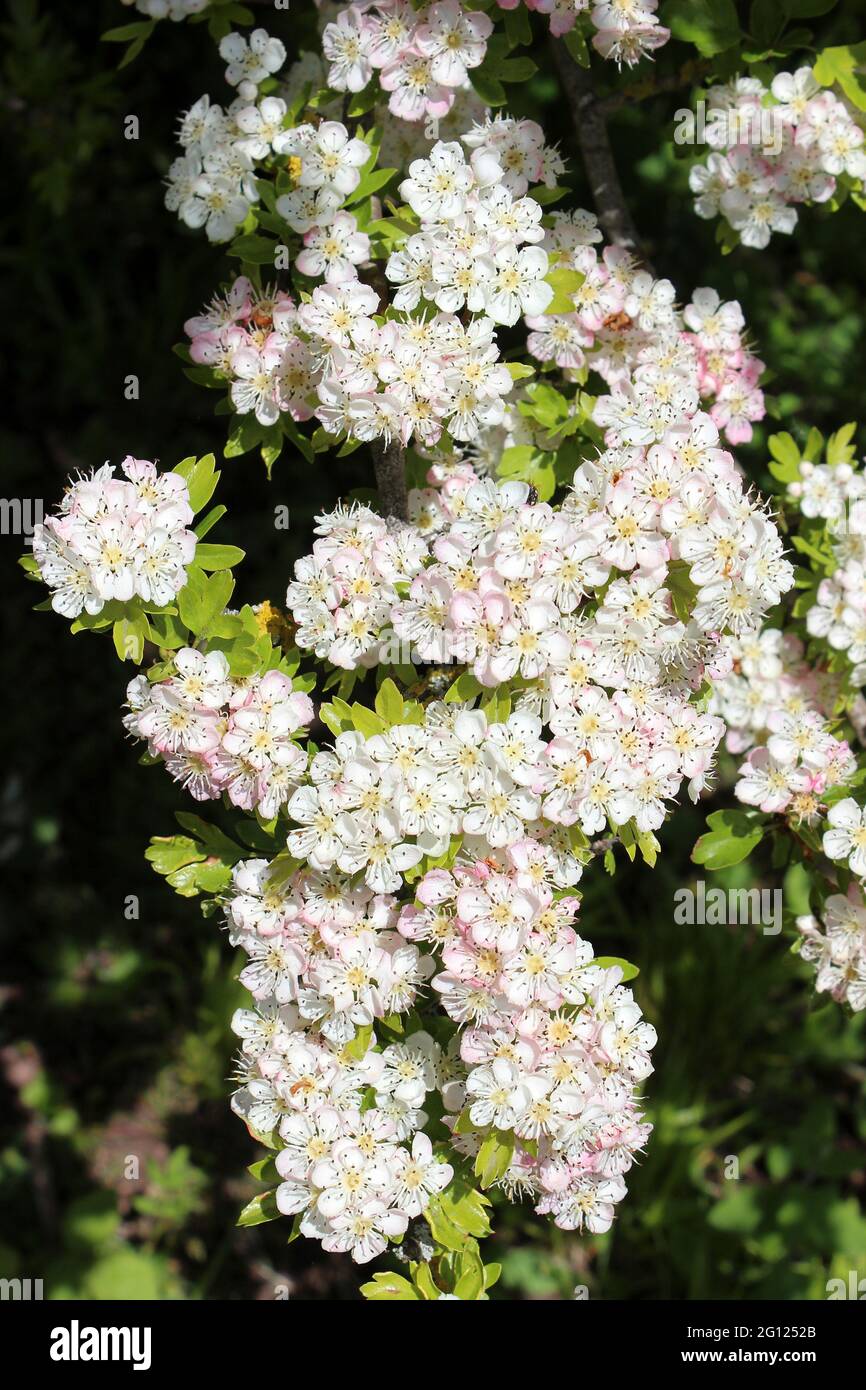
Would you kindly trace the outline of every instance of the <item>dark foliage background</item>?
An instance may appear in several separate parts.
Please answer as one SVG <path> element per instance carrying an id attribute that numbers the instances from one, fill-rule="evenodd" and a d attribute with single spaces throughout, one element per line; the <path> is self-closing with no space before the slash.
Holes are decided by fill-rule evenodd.
<path id="1" fill-rule="evenodd" d="M 164 775 L 139 767 L 118 720 L 126 679 L 106 640 L 70 636 L 61 620 L 30 612 L 35 593 L 14 569 L 21 538 L 3 535 L 5 698 L 0 854 L 3 863 L 0 1078 L 6 1089 L 0 1115 L 0 1275 L 44 1278 L 47 1297 L 272 1298 L 280 1286 L 296 1298 L 356 1298 L 357 1270 L 302 1240 L 287 1247 L 284 1222 L 238 1231 L 235 1214 L 255 1189 L 244 1168 L 257 1156 L 227 1106 L 233 1051 L 227 1022 L 241 995 L 230 950 L 216 927 L 151 873 L 142 856 L 150 835 L 171 833 L 182 801 Z M 601 1298 L 823 1298 L 830 1275 L 866 1274 L 864 1025 L 815 1000 L 807 968 L 790 955 L 791 931 L 769 938 L 747 927 L 676 926 L 672 894 L 695 878 L 688 856 L 708 807 L 680 809 L 655 872 L 622 866 L 611 880 L 596 866 L 586 879 L 585 928 L 601 952 L 628 956 L 642 967 L 636 990 L 661 1039 L 647 1096 L 656 1131 L 611 1235 L 593 1240 L 558 1233 L 523 1209 L 498 1213 L 499 1297 L 568 1298 L 579 1283 Z M 213 398 L 186 380 L 170 347 L 227 270 L 223 256 L 163 210 L 160 182 L 172 156 L 176 113 L 204 92 L 222 93 L 222 66 L 203 27 L 162 24 L 138 61 L 117 73 L 118 50 L 97 37 L 128 14 L 111 0 L 83 5 L 11 0 L 0 33 L 3 163 L 8 191 L 0 241 L 6 283 L 3 356 L 7 389 L 1 423 L 4 497 L 58 499 L 67 473 L 133 454 L 173 464 L 189 453 L 222 452 L 226 422 L 211 415 Z M 775 238 L 769 251 L 719 257 L 712 229 L 690 212 L 685 167 L 672 153 L 673 112 L 688 96 L 672 93 L 620 111 L 613 130 L 626 188 L 659 272 L 671 276 L 683 298 L 702 283 L 739 298 L 775 378 L 771 387 L 788 429 L 831 428 L 856 417 L 861 402 L 864 329 L 864 215 L 850 204 L 833 218 L 806 212 L 795 239 Z M 284 454 L 269 485 L 255 455 L 225 462 L 221 495 L 231 510 L 219 536 L 248 550 L 238 597 L 281 601 L 293 558 L 309 548 L 311 517 L 345 490 L 371 482 L 361 453 L 312 468 Z M 571 152 L 571 182 L 585 202 L 579 160 L 545 49 L 539 42 L 540 74 L 516 95 Z M 300 2 L 270 25 L 292 45 L 313 47 L 313 6 Z M 848 2 L 821 33 L 824 43 L 859 37 L 863 6 Z M 721 877 L 723 885 L 778 885 L 760 857 Z M 760 437 L 742 456 L 759 484 L 765 476 Z M 274 530 L 273 506 L 291 506 L 291 532 Z M 800 910 L 801 883 L 786 875 L 786 906 Z M 124 377 L 139 376 L 140 400 L 124 399 Z M 139 117 L 140 140 L 123 139 L 126 115 Z"/>

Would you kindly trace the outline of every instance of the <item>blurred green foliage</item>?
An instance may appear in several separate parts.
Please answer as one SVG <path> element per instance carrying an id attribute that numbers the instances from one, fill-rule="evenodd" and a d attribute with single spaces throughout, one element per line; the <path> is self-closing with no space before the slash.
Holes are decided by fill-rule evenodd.
<path id="1" fill-rule="evenodd" d="M 231 1012 L 241 998 L 230 950 L 216 928 L 154 875 L 142 856 L 151 834 L 171 834 L 182 797 L 163 775 L 138 766 L 119 725 L 124 679 L 100 644 L 30 614 L 31 592 L 14 570 L 20 539 L 3 535 L 7 676 L 0 830 L 3 932 L 0 1159 L 0 1275 L 43 1278 L 49 1298 L 356 1298 L 360 1277 L 350 1263 L 299 1240 L 288 1246 L 283 1222 L 238 1230 L 235 1214 L 258 1188 L 244 1169 L 258 1156 L 227 1104 L 232 1066 Z M 864 1024 L 815 999 L 808 968 L 789 953 L 790 930 L 775 938 L 750 927 L 676 926 L 673 893 L 697 876 L 688 856 L 708 811 L 726 803 L 725 780 L 711 805 L 684 809 L 667 829 L 657 870 L 622 865 L 612 879 L 596 865 L 585 881 L 584 928 L 599 951 L 638 962 L 637 996 L 661 1037 L 647 1091 L 655 1133 L 611 1234 L 597 1239 L 565 1235 L 521 1209 L 500 1209 L 492 1258 L 504 1265 L 494 1298 L 572 1298 L 577 1287 L 599 1298 L 824 1298 L 827 1278 L 866 1272 Z M 81 6 L 10 0 L 2 37 L 3 166 L 12 192 L 2 217 L 2 266 L 16 277 L 3 318 L 3 364 L 14 379 L 0 426 L 5 495 L 57 500 L 67 473 L 131 453 L 173 465 L 186 454 L 222 453 L 226 423 L 211 416 L 212 400 L 184 378 L 170 347 L 225 272 L 218 253 L 163 210 L 160 183 L 172 155 L 176 113 L 205 91 L 222 92 L 221 64 L 202 26 L 160 25 L 137 61 L 116 73 L 117 51 L 96 41 L 119 18 L 115 0 Z M 682 297 L 703 283 L 739 298 L 773 378 L 775 407 L 798 438 L 813 424 L 827 431 L 861 413 L 864 304 L 863 215 L 850 204 L 831 219 L 812 209 L 792 239 L 774 238 L 770 252 L 719 255 L 712 228 L 694 218 L 669 138 L 684 90 L 621 109 L 612 132 L 628 195 L 659 272 L 672 276 Z M 222 538 L 248 550 L 239 602 L 280 599 L 294 558 L 307 549 L 314 512 L 371 479 L 364 451 L 311 468 L 284 454 L 269 485 L 255 458 L 227 460 L 222 486 L 231 512 Z M 574 138 L 541 44 L 538 75 L 519 90 L 521 106 L 572 152 Z M 761 852 L 712 879 L 726 886 L 777 884 Z M 827 20 L 827 42 L 850 41 L 864 20 L 859 2 Z M 290 40 L 311 47 L 312 5 L 292 12 Z M 761 432 L 743 458 L 759 484 L 767 478 Z M 273 507 L 290 505 L 291 531 L 274 530 Z M 587 200 L 576 155 L 569 175 L 579 200 Z M 124 140 L 124 117 L 138 115 L 140 140 Z M 140 400 L 124 399 L 127 374 L 140 377 Z M 798 911 L 796 876 L 786 882 L 786 907 Z"/>

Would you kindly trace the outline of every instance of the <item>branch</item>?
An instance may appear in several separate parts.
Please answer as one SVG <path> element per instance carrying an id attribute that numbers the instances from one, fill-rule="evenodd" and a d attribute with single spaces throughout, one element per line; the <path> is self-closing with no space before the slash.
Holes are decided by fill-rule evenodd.
<path id="1" fill-rule="evenodd" d="M 600 226 L 609 242 L 627 248 L 648 270 L 652 268 L 642 248 L 620 184 L 607 131 L 602 103 L 596 92 L 590 71 L 579 66 L 572 57 L 564 43 L 555 39 L 550 41 L 554 64 L 558 72 L 571 112 Z"/>
<path id="2" fill-rule="evenodd" d="M 662 78 L 651 78 L 644 81 L 634 83 L 598 100 L 598 108 L 606 116 L 625 106 L 636 104 L 662 94 L 677 91 L 698 84 L 706 74 L 713 70 L 710 60 L 691 60 L 674 73 Z"/>
<path id="3" fill-rule="evenodd" d="M 405 454 L 402 446 L 396 438 L 387 442 L 379 440 L 373 441 L 372 448 L 377 489 L 383 512 L 386 517 L 393 517 L 405 522 L 409 521 L 408 494 L 405 471 Z"/>
<path id="4" fill-rule="evenodd" d="M 408 523 L 409 517 L 404 448 L 397 439 L 378 439 L 373 441 L 371 447 L 373 456 L 376 484 L 383 513 L 387 517 L 392 517 Z M 382 264 L 372 260 L 366 268 L 366 281 L 379 295 L 380 307 L 387 306 L 389 297 L 389 287 Z"/>

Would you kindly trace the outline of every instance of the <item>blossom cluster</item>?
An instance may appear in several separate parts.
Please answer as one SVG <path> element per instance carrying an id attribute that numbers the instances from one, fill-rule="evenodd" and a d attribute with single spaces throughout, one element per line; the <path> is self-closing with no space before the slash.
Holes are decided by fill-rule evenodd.
<path id="1" fill-rule="evenodd" d="M 839 683 L 815 670 L 806 660 L 803 645 L 795 635 L 773 628 L 748 631 L 724 641 L 729 670 L 714 682 L 710 708 L 727 723 L 726 747 L 734 754 L 750 751 L 740 767 L 734 795 L 743 803 L 769 813 L 783 813 L 798 823 L 815 824 L 822 816 L 822 796 L 832 787 L 846 783 L 857 766 L 847 742 L 832 734 L 827 714 L 834 702 Z"/>
<path id="2" fill-rule="evenodd" d="M 394 898 L 381 895 L 335 870 L 323 873 L 307 867 L 280 881 L 268 860 L 247 860 L 236 866 L 226 909 L 231 939 L 248 957 L 239 979 L 251 995 L 251 1007 L 236 1011 L 232 1028 L 241 1039 L 240 1084 L 232 1105 L 256 1135 L 274 1134 L 280 1178 L 275 1198 L 281 1212 L 299 1217 L 301 1234 L 320 1240 L 327 1251 L 348 1251 L 361 1264 L 381 1253 L 451 1180 L 453 1168 L 440 1160 L 423 1130 L 428 1118 L 423 1108 L 427 1094 L 445 1085 L 449 1067 L 440 1047 L 427 1032 L 415 1031 L 379 1048 L 373 1029 L 374 1021 L 408 1013 L 433 969 L 433 960 L 397 931 L 398 909 Z M 376 1107 L 365 1104 L 372 1090 Z"/>
<path id="3" fill-rule="evenodd" d="M 459 142 L 437 142 L 427 159 L 413 161 L 399 192 L 421 221 L 421 229 L 391 254 L 384 273 L 397 287 L 391 306 L 401 314 L 377 325 L 373 316 L 385 308 L 376 290 L 357 279 L 322 285 L 298 311 L 299 322 L 311 337 L 311 353 L 323 363 L 316 414 L 326 430 L 364 440 L 397 438 L 406 445 L 414 436 L 425 446 L 435 445 L 446 429 L 454 441 L 473 441 L 483 428 L 503 420 L 503 399 L 512 389 L 511 373 L 499 359 L 495 323 L 514 324 L 523 313 L 543 313 L 554 292 L 546 280 L 549 256 L 539 247 L 541 207 L 528 196 L 514 196 L 492 139 L 483 131 L 468 161 Z M 439 310 L 429 316 L 411 317 L 423 299 Z M 511 185 L 520 187 L 526 179 L 516 170 Z"/>
<path id="4" fill-rule="evenodd" d="M 469 85 L 469 72 L 483 63 L 494 22 L 484 12 L 467 10 L 456 0 L 436 0 L 430 5 L 415 7 L 407 0 L 380 0 L 374 6 L 366 3 L 349 4 L 322 32 L 322 49 L 327 65 L 327 86 L 338 92 L 359 92 L 366 87 L 376 72 L 383 91 L 388 92 L 390 114 L 408 122 L 446 116 L 453 105 L 456 91 Z"/>
<path id="5" fill-rule="evenodd" d="M 541 206 L 529 196 L 514 196 L 515 185 L 525 191 L 529 184 L 523 170 L 506 171 L 498 160 L 496 146 L 484 127 L 464 139 L 475 149 L 468 163 L 459 142 L 437 142 L 427 159 L 414 160 L 399 192 L 420 219 L 421 229 L 391 254 L 384 270 L 388 279 L 399 286 L 391 301 L 397 310 L 416 310 L 422 299 L 451 315 L 465 308 L 472 314 L 485 314 L 497 324 L 513 325 L 524 315 L 542 315 L 553 297 L 553 288 L 544 280 L 550 267 L 547 252 L 537 244 L 544 239 Z"/>
<path id="6" fill-rule="evenodd" d="M 737 301 L 722 302 L 713 288 L 699 288 L 681 311 L 676 305 L 674 285 L 642 269 L 622 247 L 604 247 L 600 255 L 594 245 L 602 239 L 593 215 L 581 209 L 553 215 L 543 246 L 560 265 L 580 273 L 584 281 L 573 293 L 574 311 L 529 321 L 528 351 L 539 360 L 555 363 L 568 377 L 592 368 L 607 384 L 613 396 L 600 401 L 594 419 L 629 444 L 652 443 L 681 416 L 692 417 L 702 405 L 732 445 L 750 441 L 753 424 L 765 415 L 763 394 L 758 384 L 765 365 L 747 347 L 743 313 Z"/>
<path id="7" fill-rule="evenodd" d="M 269 95 L 258 101 L 258 86 L 281 67 L 287 55 L 282 42 L 258 28 L 247 38 L 233 31 L 220 42 L 220 53 L 227 60 L 226 80 L 239 94 L 226 110 L 204 94 L 181 118 L 178 140 L 184 153 L 172 162 L 168 173 L 165 204 L 188 228 L 203 229 L 211 242 L 230 241 L 259 199 L 255 173 L 255 162 L 280 149 L 280 136 L 288 107 L 281 98 Z"/>
<path id="8" fill-rule="evenodd" d="M 861 182 L 866 174 L 866 153 L 863 149 L 864 132 L 845 103 L 831 91 L 820 87 L 810 67 L 802 67 L 794 73 L 778 72 L 768 89 L 757 77 L 741 77 L 710 89 L 707 97 L 708 115 L 705 137 L 711 151 L 705 162 L 692 167 L 689 186 L 696 195 L 695 210 L 702 218 L 724 217 L 746 247 L 765 248 L 774 232 L 791 233 L 797 222 L 799 205 L 827 202 L 834 195 L 840 176 Z"/>
<path id="9" fill-rule="evenodd" d="M 265 426 L 274 424 L 285 411 L 297 422 L 311 418 L 320 373 L 311 356 L 306 338 L 298 330 L 298 315 L 294 300 L 287 292 L 268 287 L 258 292 L 246 277 L 238 277 L 224 295 L 216 296 L 203 312 L 187 321 L 184 328 L 190 340 L 190 357 L 194 363 L 208 367 L 229 381 L 232 406 L 239 415 L 251 413 Z"/>
<path id="10" fill-rule="evenodd" d="M 569 848 L 572 827 L 581 838 L 633 820 L 641 833 L 658 829 L 685 776 L 695 798 L 705 784 L 724 725 L 717 718 L 700 712 L 682 691 L 635 680 L 610 695 L 587 674 L 593 650 L 577 643 L 573 662 L 567 662 L 554 691 L 564 702 L 547 713 L 553 737 L 545 740 L 537 693 L 530 691 L 507 719 L 491 722 L 482 710 L 442 701 L 427 705 L 423 723 L 402 725 L 366 740 L 357 732 L 341 733 L 333 750 L 315 755 L 309 767 L 310 784 L 296 791 L 287 809 L 300 827 L 289 836 L 290 852 L 322 869 L 335 864 L 346 872 L 364 871 L 367 884 L 379 891 L 397 892 L 403 874 L 426 854 L 441 855 L 458 834 L 478 854 L 508 846 L 528 833 L 550 840 L 563 887 L 578 880 L 581 865 Z"/>
<path id="11" fill-rule="evenodd" d="M 605 58 L 611 59 L 619 65 L 633 66 L 644 56 L 654 52 L 669 40 L 671 31 L 657 22 L 658 0 L 525 0 L 527 9 L 549 16 L 550 31 L 554 37 L 561 37 L 573 29 L 580 15 L 587 12 L 596 31 L 592 40 L 593 47 Z M 500 9 L 515 10 L 522 0 L 495 0 Z"/>
<path id="12" fill-rule="evenodd" d="M 788 496 L 805 518 L 823 520 L 826 524 L 835 567 L 820 583 L 815 594 L 815 601 L 806 614 L 806 627 L 810 636 L 826 641 L 832 652 L 843 653 L 851 668 L 848 674 L 849 685 L 856 689 L 866 684 L 866 474 L 855 471 L 848 462 L 816 465 L 807 460 L 800 460 L 798 480 L 788 485 Z"/>
<path id="13" fill-rule="evenodd" d="M 443 1096 L 456 1150 L 474 1156 L 490 1130 L 512 1131 L 516 1145 L 500 1183 L 512 1195 L 534 1195 L 539 1213 L 550 1214 L 562 1229 L 608 1230 L 615 1205 L 626 1193 L 623 1177 L 650 1134 L 634 1098 L 634 1089 L 652 1071 L 649 1054 L 656 1041 L 655 1029 L 645 1022 L 631 992 L 620 984 L 621 970 L 593 964 L 593 948 L 574 931 L 578 898 L 559 895 L 548 848 L 526 839 L 496 855 L 427 873 L 418 885 L 415 904 L 402 910 L 399 929 L 412 939 L 434 944 L 445 968 L 431 980 L 447 1014 L 459 1026 L 459 1054 L 467 1073 Z M 456 1118 L 461 1109 L 472 1127 L 466 1128 Z"/>
<path id="14" fill-rule="evenodd" d="M 219 649 L 205 653 L 185 647 L 173 655 L 174 672 L 166 678 L 151 683 L 144 674 L 133 678 L 127 689 L 129 711 L 123 723 L 130 734 L 147 742 L 149 755 L 161 759 L 171 775 L 197 800 L 213 800 L 225 794 L 233 805 L 249 812 L 257 811 L 266 821 L 275 818 L 303 778 L 308 755 L 295 739 L 313 721 L 314 709 L 308 694 L 294 689 L 291 678 L 274 669 L 263 675 L 239 679 L 230 676 L 227 658 Z"/>
<path id="15" fill-rule="evenodd" d="M 107 463 L 88 476 L 80 477 L 67 488 L 58 511 L 35 526 L 32 539 L 33 553 L 40 575 L 50 588 L 52 609 L 68 618 L 76 619 L 84 612 L 94 617 L 110 601 L 127 602 L 136 597 L 159 608 L 169 603 L 186 583 L 186 567 L 194 560 L 196 535 L 188 528 L 193 519 L 186 482 L 177 472 L 159 472 L 154 463 L 129 456 L 121 464 L 122 477 L 116 477 L 114 467 Z"/>
<path id="16" fill-rule="evenodd" d="M 814 965 L 816 973 L 815 987 L 818 993 L 828 992 L 837 1002 L 847 1002 L 856 1013 L 866 1009 L 866 907 L 861 886 L 853 884 L 846 895 L 834 894 L 828 897 L 823 908 L 823 924 L 811 915 L 797 918 L 797 926 L 802 935 L 801 956 Z"/>
<path id="17" fill-rule="evenodd" d="M 251 1008 L 238 1010 L 232 1024 L 241 1041 L 239 1088 L 232 1104 L 255 1134 L 275 1136 L 279 1210 L 299 1218 L 299 1231 L 364 1263 L 384 1250 L 389 1237 L 400 1236 L 454 1175 L 442 1152 L 450 1148 L 471 1158 L 492 1128 L 514 1131 L 515 1150 L 498 1183 L 512 1196 L 528 1194 L 565 1229 L 606 1230 L 625 1188 L 623 1176 L 650 1134 L 636 1103 L 635 1088 L 652 1071 L 648 1055 L 656 1039 L 615 969 L 594 965 L 592 950 L 573 929 L 578 900 L 556 895 L 557 876 L 549 848 L 524 839 L 494 857 L 461 859 L 452 872 L 432 870 L 419 882 L 415 902 L 405 905 L 334 869 L 307 867 L 281 879 L 267 859 L 237 864 L 226 909 L 231 939 L 248 957 L 239 979 L 252 995 Z M 426 1031 L 394 1031 L 394 1019 L 411 1011 L 429 984 L 461 1034 L 446 1050 Z M 432 1092 L 438 1092 L 445 1112 L 443 1134 L 434 1151 L 435 1130 L 424 1107 Z M 376 1108 L 362 1105 L 372 1091 Z"/>
<path id="18" fill-rule="evenodd" d="M 591 833 L 633 817 L 641 831 L 657 829 L 684 776 L 695 798 L 704 787 L 723 728 L 720 718 L 700 712 L 693 699 L 705 676 L 725 669 L 719 633 L 749 630 L 793 582 L 775 525 L 744 491 L 731 456 L 718 447 L 718 433 L 707 416 L 668 430 L 658 445 L 609 448 L 595 461 L 582 463 L 560 509 L 532 500 L 527 483 L 497 483 L 457 474 L 446 484 L 451 523 L 425 544 L 414 527 L 394 528 L 366 508 L 356 506 L 319 518 L 313 554 L 298 561 L 287 595 L 299 646 L 347 669 L 403 660 L 469 667 L 481 686 L 491 688 L 517 678 L 520 716 L 547 723 L 554 737 L 537 768 L 522 745 L 519 784 L 542 796 L 544 818 Z"/>
<path id="19" fill-rule="evenodd" d="M 406 876 L 426 855 L 438 857 L 449 851 L 453 837 L 461 837 L 466 850 L 480 857 L 533 834 L 550 839 L 561 885 L 576 882 L 582 871 L 567 838 L 550 833 L 557 825 L 566 826 L 578 818 L 558 814 L 556 750 L 541 737 L 542 723 L 539 717 L 518 712 L 501 721 L 489 721 L 483 710 L 435 700 L 418 712 L 419 723 L 398 724 L 368 738 L 353 729 L 339 734 L 333 747 L 316 753 L 310 762 L 307 781 L 292 795 L 287 811 L 294 824 L 287 841 L 290 853 L 323 872 L 335 868 L 347 874 L 362 874 L 367 887 L 379 893 L 398 893 Z M 575 775 L 583 767 L 575 749 Z"/>

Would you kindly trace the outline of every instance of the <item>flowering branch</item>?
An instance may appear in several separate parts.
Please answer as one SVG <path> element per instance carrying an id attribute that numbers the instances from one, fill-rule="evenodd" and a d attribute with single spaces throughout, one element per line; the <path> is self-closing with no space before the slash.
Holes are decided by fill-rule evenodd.
<path id="1" fill-rule="evenodd" d="M 643 250 L 620 183 L 608 135 L 603 108 L 597 93 L 590 70 L 579 67 L 563 43 L 551 41 L 551 51 L 570 109 L 600 224 L 608 240 L 626 249 L 640 259 L 647 268 L 652 268 Z"/>

